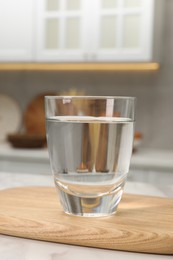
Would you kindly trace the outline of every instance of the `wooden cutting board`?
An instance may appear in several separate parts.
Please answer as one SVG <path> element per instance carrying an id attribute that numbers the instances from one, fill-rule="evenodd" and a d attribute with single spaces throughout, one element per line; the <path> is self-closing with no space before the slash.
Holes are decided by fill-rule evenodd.
<path id="1" fill-rule="evenodd" d="M 124 194 L 117 213 L 109 217 L 95 218 L 85 218 L 66 215 L 63 211 L 59 203 L 55 189 L 46 187 L 23 187 L 4 190 L 0 191 L 0 233 L 15 236 L 27 238 L 68 244 L 102 248 L 122 250 L 127 251 L 166 254 L 173 254 L 173 199 L 160 198 L 154 197 L 136 195 Z"/>

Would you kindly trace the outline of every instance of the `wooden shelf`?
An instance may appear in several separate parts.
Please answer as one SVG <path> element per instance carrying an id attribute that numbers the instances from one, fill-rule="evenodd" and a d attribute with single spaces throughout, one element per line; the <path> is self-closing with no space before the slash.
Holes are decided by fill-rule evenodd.
<path id="1" fill-rule="evenodd" d="M 160 67 L 159 63 L 0 63 L 0 71 L 16 71 L 20 70 L 29 71 L 157 71 Z"/>

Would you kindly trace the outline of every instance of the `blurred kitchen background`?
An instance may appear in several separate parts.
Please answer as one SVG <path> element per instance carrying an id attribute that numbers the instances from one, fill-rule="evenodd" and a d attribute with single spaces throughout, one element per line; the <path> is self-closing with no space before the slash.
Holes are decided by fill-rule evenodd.
<path id="1" fill-rule="evenodd" d="M 173 68 L 173 0 L 97 0 L 92 1 L 78 0 L 41 0 L 37 1 L 25 0 L 0 0 L 0 94 L 8 95 L 16 101 L 23 113 L 28 105 L 36 96 L 45 92 L 67 93 L 72 89 L 88 95 L 120 95 L 137 97 L 136 130 L 142 133 L 142 138 L 141 148 L 173 149 L 172 131 L 173 127 Z M 76 62 L 84 64 L 95 64 L 93 70 L 77 69 L 72 67 Z M 71 67 L 63 70 L 54 67 L 50 68 L 52 64 L 70 63 Z M 122 69 L 107 69 L 110 63 L 124 65 Z M 97 63 L 103 64 L 106 69 L 98 70 Z M 39 67 L 40 63 L 45 65 L 44 69 Z M 130 71 L 125 67 L 130 63 Z M 140 65 L 149 64 L 144 68 Z M 31 63 L 27 70 L 26 65 Z"/>

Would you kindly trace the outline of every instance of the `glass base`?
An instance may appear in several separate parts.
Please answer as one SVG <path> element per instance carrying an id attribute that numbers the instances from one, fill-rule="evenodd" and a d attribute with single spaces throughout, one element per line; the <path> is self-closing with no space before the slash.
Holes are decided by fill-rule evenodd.
<path id="1" fill-rule="evenodd" d="M 118 206 L 122 196 L 123 190 L 124 189 L 120 187 L 110 194 L 103 195 L 105 196 L 93 197 L 88 197 L 90 198 L 76 196 L 66 193 L 62 190 L 58 189 L 60 197 L 61 204 L 63 207 L 65 213 L 72 215 L 86 217 L 102 217 L 111 215 L 116 213 L 117 209 Z"/>

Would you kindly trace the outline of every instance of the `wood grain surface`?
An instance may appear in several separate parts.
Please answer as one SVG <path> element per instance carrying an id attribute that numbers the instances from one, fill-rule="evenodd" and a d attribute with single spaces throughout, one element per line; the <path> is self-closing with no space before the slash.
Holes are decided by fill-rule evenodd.
<path id="1" fill-rule="evenodd" d="M 22 70 L 27 71 L 25 70 L 38 71 L 155 71 L 159 70 L 161 64 L 157 63 L 142 62 L 138 63 L 111 63 L 113 62 L 107 63 L 102 63 L 104 62 L 96 63 L 79 63 L 81 62 L 71 63 L 68 62 L 64 63 L 37 63 L 39 62 L 32 63 L 28 63 L 24 62 L 26 63 L 0 63 L 0 71 L 7 70 L 7 71 L 12 70 L 19 71 L 17 70 Z"/>
<path id="2" fill-rule="evenodd" d="M 136 195 L 124 194 L 117 213 L 109 217 L 93 218 L 85 218 L 66 215 L 63 211 L 59 203 L 55 189 L 46 187 L 23 187 L 4 190 L 0 191 L 0 233 L 15 236 L 27 238 L 68 244 L 127 251 L 166 254 L 173 254 L 173 199 L 161 198 Z"/>

